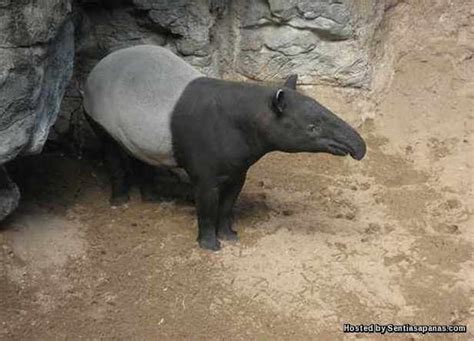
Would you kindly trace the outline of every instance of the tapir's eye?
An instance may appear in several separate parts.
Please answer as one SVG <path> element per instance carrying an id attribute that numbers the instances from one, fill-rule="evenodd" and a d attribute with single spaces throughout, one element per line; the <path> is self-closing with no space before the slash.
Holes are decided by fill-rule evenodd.
<path id="1" fill-rule="evenodd" d="M 312 123 L 314 124 L 309 124 L 307 130 L 308 128 L 308 131 L 312 134 L 319 134 L 321 132 L 321 128 L 319 124 L 317 123 Z"/>

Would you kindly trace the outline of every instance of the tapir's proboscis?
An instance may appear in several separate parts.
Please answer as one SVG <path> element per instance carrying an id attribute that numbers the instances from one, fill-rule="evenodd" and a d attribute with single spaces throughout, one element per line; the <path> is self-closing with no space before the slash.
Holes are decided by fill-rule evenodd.
<path id="1" fill-rule="evenodd" d="M 88 77 L 84 94 L 84 106 L 88 120 L 103 142 L 105 162 L 110 172 L 112 187 L 111 203 L 118 204 L 127 202 L 129 188 L 127 166 L 131 159 L 141 164 L 143 188 L 142 196 L 146 195 L 147 180 L 155 169 L 172 167 L 184 169 L 188 175 L 194 190 L 199 232 L 198 237 L 199 245 L 203 248 L 217 251 L 220 247 L 219 239 L 237 240 L 237 234 L 232 228 L 232 209 L 244 184 L 249 167 L 266 154 L 273 151 L 323 153 L 344 156 L 350 154 L 355 160 L 361 160 L 367 152 L 365 142 L 351 126 L 313 99 L 296 91 L 297 76 L 292 74 L 282 86 L 274 86 L 222 80 L 206 77 L 170 51 L 158 46 L 142 45 L 127 48 L 113 52 L 98 63 Z"/>

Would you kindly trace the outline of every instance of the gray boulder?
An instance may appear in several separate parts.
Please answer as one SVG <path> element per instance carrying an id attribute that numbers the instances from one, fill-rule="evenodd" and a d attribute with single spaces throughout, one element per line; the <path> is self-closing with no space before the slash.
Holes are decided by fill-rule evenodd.
<path id="1" fill-rule="evenodd" d="M 40 2 L 31 0 L 8 1 L 4 0 L 0 2 L 0 166 L 19 155 L 34 154 L 41 152 L 43 146 L 46 141 L 50 127 L 54 124 L 59 111 L 61 100 L 72 73 L 74 54 L 74 28 L 68 17 L 72 10 L 70 1 L 54 0 Z M 6 171 L 2 168 L 1 176 L 5 179 L 0 180 L 6 190 L 2 190 L 2 214 L 8 213 L 18 199 L 19 194 L 8 178 Z"/>

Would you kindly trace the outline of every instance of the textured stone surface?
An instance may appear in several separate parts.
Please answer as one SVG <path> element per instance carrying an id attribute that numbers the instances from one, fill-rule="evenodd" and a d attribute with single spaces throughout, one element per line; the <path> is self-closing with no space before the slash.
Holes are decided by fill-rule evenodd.
<path id="1" fill-rule="evenodd" d="M 306 84 L 333 83 L 343 86 L 368 87 L 371 79 L 370 56 L 365 46 L 367 35 L 361 34 L 360 26 L 369 31 L 369 25 L 374 26 L 380 21 L 383 11 L 381 5 L 374 1 L 365 1 L 365 7 L 354 5 L 353 1 L 270 0 L 249 2 L 234 9 L 238 12 L 240 36 L 236 50 L 236 71 L 246 77 L 259 80 L 269 80 L 283 78 L 292 73 L 299 73 L 301 82 Z M 371 17 L 370 23 L 366 19 L 367 15 Z"/>
<path id="2" fill-rule="evenodd" d="M 49 130 L 56 120 L 63 94 L 71 76 L 74 57 L 74 29 L 72 24 L 67 18 L 72 9 L 69 1 L 51 0 L 36 1 L 28 0 L 12 1 L 2 0 L 0 4 L 0 166 L 19 155 L 39 153 L 47 138 Z M 2 189 L 1 212 L 0 217 L 17 204 L 19 194 L 2 167 L 1 175 L 4 179 L 0 181 L 6 189 Z"/>
<path id="3" fill-rule="evenodd" d="M 72 73 L 74 50 L 73 25 L 69 22 L 64 22 L 66 16 L 70 10 L 70 6 L 65 6 L 65 1 L 25 1 L 17 3 L 4 3 L 1 13 L 0 45 L 0 165 L 21 154 L 38 153 L 46 140 L 50 126 L 55 122 L 58 112 L 63 93 Z"/>
<path id="4" fill-rule="evenodd" d="M 148 10 L 148 16 L 153 23 L 167 32 L 180 38 L 177 41 L 177 50 L 183 55 L 189 55 L 204 56 L 209 54 L 209 34 L 208 29 L 212 24 L 209 8 L 207 3 L 203 1 L 190 2 L 185 0 L 154 1 L 142 0 L 133 0 L 139 9 Z"/>
<path id="5" fill-rule="evenodd" d="M 104 1 L 90 0 L 82 2 L 81 43 L 79 53 L 96 54 L 96 59 L 118 48 L 141 43 L 152 43 L 166 46 L 209 75 L 232 78 L 239 77 L 258 80 L 269 80 L 285 78 L 289 73 L 300 73 L 301 81 L 307 84 L 330 83 L 343 86 L 368 87 L 371 79 L 369 42 L 375 29 L 383 16 L 384 6 L 380 1 L 370 0 L 359 2 L 344 0 L 269 0 L 241 1 L 217 0 L 136 0 L 116 2 L 104 7 Z M 81 54 L 77 61 L 81 63 Z"/>
<path id="6" fill-rule="evenodd" d="M 342 86 L 368 87 L 371 79 L 370 52 L 368 44 L 383 14 L 383 4 L 374 0 L 361 2 L 324 0 L 293 0 L 289 1 L 277 0 L 234 1 L 218 0 L 136 0 L 116 3 L 112 8 L 102 6 L 104 2 L 89 0 L 88 6 L 83 6 L 82 37 L 82 46 L 79 51 L 89 56 L 100 51 L 102 56 L 118 48 L 141 43 L 152 43 L 166 46 L 208 75 L 259 80 L 269 80 L 285 78 L 289 73 L 298 73 L 302 82 L 306 84 L 330 83 Z"/>

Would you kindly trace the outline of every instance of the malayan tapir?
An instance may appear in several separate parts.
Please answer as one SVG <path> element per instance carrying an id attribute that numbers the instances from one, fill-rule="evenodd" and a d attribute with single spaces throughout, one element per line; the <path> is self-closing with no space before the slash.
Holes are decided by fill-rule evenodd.
<path id="1" fill-rule="evenodd" d="M 105 148 L 105 161 L 111 173 L 112 193 L 111 202 L 116 203 L 125 202 L 128 198 L 127 174 L 124 169 L 128 158 L 138 159 L 145 170 L 144 174 L 151 174 L 156 166 L 183 168 L 187 173 L 194 189 L 198 223 L 198 243 L 203 248 L 217 251 L 220 247 L 219 239 L 236 240 L 238 235 L 232 228 L 232 208 L 244 184 L 248 168 L 267 153 L 272 151 L 326 153 L 343 156 L 350 154 L 355 160 L 361 160 L 366 152 L 366 144 L 359 134 L 349 125 L 315 100 L 296 91 L 297 75 L 290 76 L 284 84 L 276 86 L 222 80 L 206 77 L 169 50 L 159 46 L 141 45 L 118 50 L 108 55 L 96 65 L 89 75 L 84 90 L 84 108 L 94 130 L 102 137 Z"/>

